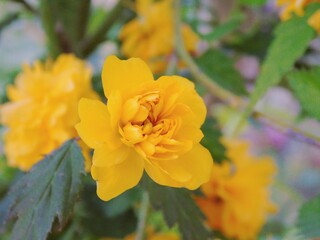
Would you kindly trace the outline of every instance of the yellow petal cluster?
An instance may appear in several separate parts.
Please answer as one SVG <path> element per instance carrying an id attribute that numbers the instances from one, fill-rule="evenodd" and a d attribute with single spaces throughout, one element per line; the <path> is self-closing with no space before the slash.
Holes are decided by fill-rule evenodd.
<path id="1" fill-rule="evenodd" d="M 97 181 L 97 193 L 100 198 L 107 201 L 117 196 L 123 192 L 137 185 L 142 176 L 144 170 L 158 184 L 174 187 L 185 187 L 189 189 L 195 189 L 205 182 L 209 180 L 212 167 L 212 157 L 206 148 L 198 143 L 204 137 L 200 128 L 206 116 L 206 107 L 201 97 L 196 93 L 193 83 L 186 79 L 178 76 L 164 76 L 155 81 L 151 72 L 145 62 L 137 58 L 132 58 L 128 60 L 120 60 L 114 56 L 110 56 L 105 61 L 102 74 L 104 93 L 108 100 L 107 105 L 97 100 L 81 99 L 79 106 L 79 114 L 81 122 L 75 126 L 80 136 L 87 145 L 94 149 L 93 162 L 91 170 L 92 177 Z"/>
<path id="2" fill-rule="evenodd" d="M 278 0 L 277 2 L 278 6 L 283 7 L 281 14 L 281 19 L 285 21 L 286 20 L 290 19 L 292 16 L 292 14 L 295 14 L 299 16 L 303 16 L 304 14 L 304 9 L 308 4 L 315 3 L 320 3 L 320 0 Z M 309 18 L 308 23 L 311 27 L 313 27 L 319 34 L 320 32 L 320 10 L 319 10 Z"/>
<path id="3" fill-rule="evenodd" d="M 179 236 L 175 235 L 177 234 L 169 233 L 156 233 L 148 235 L 145 239 L 148 240 L 180 240 Z M 129 236 L 123 239 L 126 240 L 135 240 L 135 234 L 130 236 Z"/>
<path id="4" fill-rule="evenodd" d="M 170 232 L 155 232 L 153 228 L 151 227 L 147 227 L 144 240 L 180 240 L 180 238 L 176 233 Z M 136 238 L 136 234 L 134 233 L 123 238 L 123 240 L 135 240 Z M 105 238 L 103 239 L 100 240 L 119 240 L 121 239 L 109 238 Z"/>
<path id="5" fill-rule="evenodd" d="M 124 26 L 120 34 L 120 40 L 122 40 L 122 53 L 127 57 L 138 57 L 146 61 L 151 68 L 153 72 L 160 72 L 165 70 L 167 65 L 168 59 L 174 50 L 174 37 L 173 14 L 172 5 L 174 0 L 161 0 L 157 1 L 153 0 L 137 0 L 136 5 L 137 17 Z M 184 24 L 182 27 L 182 31 L 184 42 L 188 51 L 192 53 L 196 51 L 197 45 L 199 38 L 188 25 Z"/>
<path id="6" fill-rule="evenodd" d="M 81 97 L 98 98 L 91 88 L 91 78 L 92 72 L 90 67 L 83 61 L 72 55 L 63 54 L 59 56 L 55 62 L 49 61 L 43 63 L 36 61 L 32 66 L 28 65 L 23 65 L 23 71 L 16 77 L 14 85 L 8 86 L 7 91 L 9 102 L 0 107 L 1 123 L 8 127 L 4 137 L 5 147 L 4 149 L 10 166 L 17 167 L 23 170 L 28 170 L 47 154 L 61 145 L 65 141 L 78 135 L 74 127 L 79 120 L 77 110 L 78 101 Z"/>
<path id="7" fill-rule="evenodd" d="M 276 167 L 272 159 L 268 157 L 262 157 L 258 158 L 249 154 L 249 143 L 239 140 L 229 140 L 224 142 L 227 148 L 227 156 L 232 162 L 226 161 L 221 165 L 216 164 L 214 165 L 210 181 L 201 187 L 205 197 L 197 197 L 196 201 L 206 216 L 209 224 L 213 229 L 221 231 L 226 237 L 246 240 L 251 239 L 255 239 L 261 228 L 265 222 L 268 214 L 275 211 L 276 207 L 270 202 L 268 188 L 276 171 Z"/>
<path id="8" fill-rule="evenodd" d="M 312 27 L 319 33 L 320 33 L 320 10 L 316 11 L 308 20 L 308 24 Z"/>

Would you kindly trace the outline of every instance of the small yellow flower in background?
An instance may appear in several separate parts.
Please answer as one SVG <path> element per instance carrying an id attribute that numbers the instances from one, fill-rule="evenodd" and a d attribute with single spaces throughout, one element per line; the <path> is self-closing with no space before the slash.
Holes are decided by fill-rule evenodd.
<path id="1" fill-rule="evenodd" d="M 132 58 L 128 60 L 120 60 L 114 56 L 110 56 L 105 61 L 102 74 L 104 93 L 108 100 L 107 106 L 98 100 L 81 99 L 79 105 L 79 114 L 81 122 L 75 126 L 80 136 L 87 145 L 94 149 L 93 162 L 91 170 L 92 176 L 97 182 L 97 195 L 104 200 L 110 200 L 125 191 L 137 185 L 142 176 L 144 169 L 151 178 L 159 184 L 174 187 L 185 187 L 189 189 L 196 189 L 202 184 L 209 180 L 213 162 L 212 158 L 208 150 L 198 143 L 204 137 L 200 128 L 205 119 L 206 113 L 206 107 L 201 97 L 196 93 L 193 83 L 186 79 L 178 76 L 164 76 L 155 81 L 149 68 L 143 61 L 137 58 Z"/>
<path id="2" fill-rule="evenodd" d="M 292 16 L 292 14 L 295 14 L 299 16 L 303 16 L 304 14 L 304 10 L 307 5 L 313 3 L 320 3 L 320 0 L 278 0 L 277 2 L 278 6 L 283 7 L 282 11 L 280 16 L 283 21 L 290 19 Z M 320 10 L 319 10 L 311 16 L 308 21 L 308 24 L 313 28 L 319 33 L 320 33 Z"/>
<path id="3" fill-rule="evenodd" d="M 169 233 L 171 232 L 163 233 L 159 232 L 157 233 L 151 228 L 147 228 L 146 233 L 147 231 L 146 235 L 145 240 L 180 240 L 180 237 L 175 233 Z M 135 240 L 136 234 L 132 234 L 124 238 L 124 240 Z"/>
<path id="4" fill-rule="evenodd" d="M 320 10 L 319 10 L 311 16 L 308 21 L 308 24 L 312 27 L 319 33 L 320 33 Z"/>
<path id="5" fill-rule="evenodd" d="M 138 57 L 146 61 L 153 72 L 160 72 L 166 69 L 168 58 L 174 51 L 174 32 L 173 19 L 172 0 L 162 0 L 158 1 L 150 0 L 137 0 L 136 4 L 137 18 L 131 21 L 124 26 L 120 34 L 120 38 L 122 41 L 122 53 L 127 57 Z M 197 46 L 199 39 L 197 35 L 192 30 L 188 25 L 184 24 L 182 28 L 182 32 L 187 50 L 192 53 L 196 52 Z"/>
<path id="6" fill-rule="evenodd" d="M 275 212 L 276 208 L 269 199 L 269 193 L 268 188 L 276 171 L 276 167 L 272 159 L 268 157 L 262 157 L 258 158 L 253 156 L 249 153 L 249 143 L 238 140 L 229 140 L 224 142 L 227 148 L 227 155 L 231 162 L 225 162 L 221 165 L 214 165 L 210 181 L 201 187 L 204 197 L 196 197 L 196 201 L 206 216 L 210 227 L 221 232 L 227 237 L 239 239 L 255 239 L 264 224 L 269 213 Z"/>
<path id="7" fill-rule="evenodd" d="M 92 72 L 90 67 L 83 61 L 71 55 L 64 54 L 59 56 L 55 62 L 48 61 L 43 64 L 37 60 L 32 66 L 24 65 L 23 70 L 17 77 L 14 84 L 7 88 L 7 94 L 10 101 L 0 107 L 1 123 L 5 125 L 8 129 L 4 136 L 5 148 L 5 152 L 10 166 L 17 167 L 23 170 L 28 170 L 36 163 L 53 150 L 57 148 L 64 142 L 69 139 L 78 136 L 74 126 L 79 120 L 77 110 L 78 101 L 81 97 L 98 98 L 98 97 L 91 87 L 91 78 Z M 89 150 L 86 146 L 83 149 L 86 155 Z M 90 168 L 90 163 L 86 161 L 86 168 Z"/>
<path id="8" fill-rule="evenodd" d="M 147 240 L 180 240 L 180 238 L 178 235 L 178 234 L 171 232 L 155 232 L 153 228 L 151 227 L 147 227 L 145 237 L 144 239 Z M 136 234 L 134 233 L 123 238 L 123 240 L 135 240 L 136 236 Z M 109 238 L 104 238 L 100 240 L 119 240 L 121 239 Z"/>

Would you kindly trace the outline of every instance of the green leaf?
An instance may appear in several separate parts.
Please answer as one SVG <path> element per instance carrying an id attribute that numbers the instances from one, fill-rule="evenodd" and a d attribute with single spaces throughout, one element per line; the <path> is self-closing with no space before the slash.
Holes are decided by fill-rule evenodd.
<path id="1" fill-rule="evenodd" d="M 211 234 L 204 224 L 205 218 L 203 214 L 194 201 L 192 197 L 190 192 L 184 189 L 180 189 L 161 186 L 155 183 L 146 176 L 144 176 L 142 183 L 144 187 L 149 193 L 150 201 L 154 209 L 162 211 L 165 219 L 167 223 L 170 228 L 177 224 L 182 235 L 184 240 L 203 240 L 210 239 Z"/>
<path id="2" fill-rule="evenodd" d="M 244 83 L 244 80 L 234 66 L 234 62 L 226 55 L 221 51 L 211 49 L 198 58 L 196 61 L 202 70 L 222 87 L 238 95 L 246 95 L 247 93 Z"/>
<path id="3" fill-rule="evenodd" d="M 202 130 L 204 134 L 204 138 L 202 139 L 201 144 L 209 150 L 213 158 L 216 163 L 221 163 L 228 158 L 225 155 L 226 148 L 222 144 L 219 139 L 223 136 L 220 130 L 216 121 L 212 118 L 207 118 L 201 129 Z"/>
<path id="4" fill-rule="evenodd" d="M 4 103 L 7 101 L 8 101 L 7 95 L 7 91 L 6 90 L 8 85 L 13 83 L 15 78 L 16 77 L 20 70 L 15 70 L 7 71 L 0 69 L 0 104 Z"/>
<path id="5" fill-rule="evenodd" d="M 80 225 L 77 227 L 78 231 L 88 233 L 96 237 L 111 237 L 122 238 L 131 233 L 136 229 L 137 219 L 133 209 L 133 206 L 137 201 L 141 194 L 140 189 L 136 188 L 131 189 L 110 201 L 105 202 L 98 198 L 96 191 L 96 184 L 86 184 L 83 191 L 79 209 L 74 217 Z"/>
<path id="6" fill-rule="evenodd" d="M 319 67 L 308 70 L 295 71 L 287 75 L 291 87 L 296 95 L 300 101 L 302 108 L 311 116 L 315 118 L 320 122 L 320 67 Z"/>
<path id="7" fill-rule="evenodd" d="M 240 0 L 240 3 L 243 4 L 254 6 L 258 6 L 266 4 L 267 0 Z"/>
<path id="8" fill-rule="evenodd" d="M 211 41 L 215 41 L 227 35 L 237 29 L 241 24 L 244 19 L 244 16 L 242 15 L 237 15 L 235 16 L 226 22 L 214 28 L 214 30 L 210 33 L 202 37 L 204 40 Z"/>
<path id="9" fill-rule="evenodd" d="M 252 111 L 257 102 L 265 93 L 269 88 L 279 83 L 285 73 L 292 69 L 296 60 L 302 56 L 306 50 L 310 42 L 315 36 L 315 31 L 308 25 L 307 21 L 310 15 L 316 11 L 320 6 L 320 4 L 311 4 L 303 17 L 298 17 L 296 16 L 287 21 L 280 23 L 275 30 L 275 37 L 268 51 L 267 56 L 262 66 L 261 72 L 257 80 L 256 85 L 251 95 L 249 104 L 245 111 L 243 118 L 247 117 Z"/>
<path id="10" fill-rule="evenodd" d="M 320 236 L 320 195 L 310 200 L 302 205 L 299 211 L 299 215 L 297 220 L 296 227 L 298 231 L 298 234 L 304 238 L 302 239 L 312 239 L 319 238 Z"/>
<path id="11" fill-rule="evenodd" d="M 10 219 L 16 219 L 12 232 L 11 239 L 16 240 L 25 239 L 23 240 L 45 239 L 50 230 L 55 219 L 57 217 L 60 227 L 62 227 L 70 216 L 73 210 L 73 206 L 79 192 L 81 183 L 81 175 L 84 171 L 84 160 L 80 148 L 75 140 L 70 140 L 64 144 L 57 150 L 47 156 L 32 168 L 30 172 L 22 176 L 11 188 L 7 196 L 0 204 L 0 219 L 1 227 L 4 228 Z"/>

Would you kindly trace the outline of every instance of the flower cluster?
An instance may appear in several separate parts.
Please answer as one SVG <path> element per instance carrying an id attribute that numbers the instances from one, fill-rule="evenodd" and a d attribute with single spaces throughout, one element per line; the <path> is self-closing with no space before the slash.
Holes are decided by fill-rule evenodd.
<path id="1" fill-rule="evenodd" d="M 147 228 L 146 233 L 146 235 L 144 239 L 149 240 L 180 240 L 180 238 L 176 233 L 166 232 L 156 232 L 151 228 Z M 136 234 L 132 234 L 130 235 L 125 237 L 124 240 L 135 240 L 136 238 Z"/>
<path id="2" fill-rule="evenodd" d="M 209 180 L 213 162 L 209 151 L 198 143 L 203 137 L 200 127 L 204 121 L 206 114 L 206 107 L 201 97 L 196 93 L 193 83 L 186 79 L 178 76 L 164 76 L 155 81 L 151 72 L 145 62 L 137 58 L 132 58 L 128 60 L 119 60 L 116 56 L 111 56 L 106 59 L 103 69 L 102 77 L 104 92 L 108 100 L 107 105 L 97 100 L 81 99 L 79 105 L 79 114 L 81 122 L 75 126 L 80 136 L 87 145 L 94 149 L 93 162 L 91 170 L 92 176 L 97 182 L 97 195 L 104 200 L 110 200 L 125 191 L 137 185 L 142 176 L 144 169 L 151 178 L 159 184 L 174 187 L 185 187 L 189 189 L 196 189 L 202 184 Z"/>
<path id="3" fill-rule="evenodd" d="M 276 170 L 275 164 L 271 158 L 267 157 L 257 158 L 249 154 L 249 147 L 248 143 L 238 140 L 229 140 L 224 142 L 227 147 L 227 156 L 231 162 L 227 161 L 220 165 L 214 165 L 210 181 L 201 187 L 204 197 L 196 197 L 196 201 L 207 217 L 208 223 L 213 229 L 221 231 L 227 237 L 239 239 L 254 239 L 265 222 L 268 214 L 274 212 L 276 208 L 269 199 L 268 185 L 271 183 L 272 177 Z"/>
<path id="4" fill-rule="evenodd" d="M 290 19 L 293 13 L 299 16 L 303 16 L 304 14 L 304 8 L 309 4 L 318 2 L 320 4 L 320 0 L 278 0 L 277 3 L 278 5 L 283 7 L 283 9 L 281 13 L 281 18 L 282 20 L 286 20 Z M 311 16 L 308 21 L 308 24 L 312 27 L 318 32 L 320 33 L 320 10 L 319 10 Z"/>
<path id="5" fill-rule="evenodd" d="M 44 156 L 61 145 L 64 141 L 77 136 L 74 126 L 78 121 L 77 105 L 80 97 L 99 98 L 91 87 L 91 69 L 85 62 L 71 55 L 60 55 L 55 62 L 49 61 L 42 63 L 37 61 L 31 66 L 27 65 L 23 66 L 23 71 L 16 77 L 15 84 L 8 87 L 7 92 L 10 101 L 0 107 L 1 123 L 8 127 L 4 136 L 5 146 L 5 152 L 10 166 L 18 167 L 23 170 L 28 170 Z M 86 168 L 90 167 L 88 163 Z"/>
<path id="6" fill-rule="evenodd" d="M 120 34 L 120 38 L 123 42 L 121 52 L 127 57 L 138 57 L 146 61 L 151 68 L 153 72 L 160 72 L 166 69 L 167 63 L 167 59 L 174 50 L 174 36 L 172 0 L 162 0 L 158 1 L 150 0 L 137 0 L 136 4 L 137 18 L 131 21 L 124 26 Z M 184 24 L 182 28 L 183 39 L 187 50 L 193 54 L 196 50 L 198 41 L 199 41 L 198 37 L 188 25 Z"/>

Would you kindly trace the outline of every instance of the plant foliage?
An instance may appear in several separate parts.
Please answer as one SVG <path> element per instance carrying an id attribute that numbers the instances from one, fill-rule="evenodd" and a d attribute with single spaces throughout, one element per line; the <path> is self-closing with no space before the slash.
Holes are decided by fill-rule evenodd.
<path id="1" fill-rule="evenodd" d="M 194 201 L 192 197 L 190 192 L 184 189 L 177 189 L 158 185 L 144 175 L 143 182 L 143 186 L 148 192 L 150 197 L 150 201 L 153 207 L 157 210 L 161 210 L 167 223 L 170 228 L 177 224 L 182 235 L 184 240 L 203 240 L 210 239 L 210 232 L 207 228 L 204 223 L 205 219 L 203 214 Z"/>
<path id="2" fill-rule="evenodd" d="M 255 88 L 250 97 L 250 102 L 245 112 L 245 117 L 249 115 L 257 102 L 266 92 L 269 88 L 279 83 L 284 75 L 293 68 L 294 64 L 305 52 L 311 40 L 315 37 L 315 30 L 309 26 L 307 22 L 309 17 L 318 9 L 320 4 L 313 4 L 307 9 L 306 14 L 302 17 L 298 17 L 296 16 L 287 21 L 280 23 L 276 28 L 274 33 L 275 37 L 268 51 L 266 58 L 263 63 L 260 75 L 257 80 Z"/>
<path id="3" fill-rule="evenodd" d="M 60 228 L 66 223 L 72 212 L 74 203 L 79 193 L 81 182 L 81 175 L 84 170 L 84 160 L 80 148 L 75 140 L 70 140 L 64 144 L 57 150 L 47 156 L 32 168 L 30 172 L 22 176 L 11 188 L 5 199 L 0 204 L 0 215 L 1 231 L 7 226 L 10 219 L 16 219 L 13 228 L 11 236 L 11 240 L 19 240 L 23 239 L 28 240 L 40 240 L 45 239 L 52 227 L 54 220 L 57 217 Z"/>
<path id="4" fill-rule="evenodd" d="M 320 122 L 320 67 L 312 69 L 307 71 L 307 70 L 296 71 L 289 74 L 288 75 L 290 85 L 296 95 L 300 101 L 301 105 L 306 112 L 311 116 L 315 118 Z"/>

